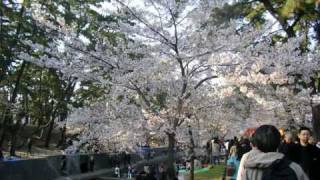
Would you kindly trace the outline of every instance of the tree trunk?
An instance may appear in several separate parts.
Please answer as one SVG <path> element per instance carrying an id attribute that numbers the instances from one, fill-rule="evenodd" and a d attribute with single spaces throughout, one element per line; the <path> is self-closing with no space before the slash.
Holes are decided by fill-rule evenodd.
<path id="1" fill-rule="evenodd" d="M 189 153 L 191 164 L 190 179 L 190 180 L 194 180 L 194 164 L 195 156 L 194 149 L 195 147 L 194 140 L 192 132 L 191 126 L 189 126 L 189 130 L 188 130 L 190 141 L 189 149 Z"/>
<path id="2" fill-rule="evenodd" d="M 54 117 L 51 118 L 53 118 L 50 123 L 49 126 L 49 128 L 46 136 L 45 143 L 45 147 L 49 147 L 50 142 L 54 125 Z"/>
<path id="3" fill-rule="evenodd" d="M 12 133 L 11 136 L 11 144 L 9 148 L 10 148 L 10 156 L 15 156 L 16 144 L 17 138 L 17 134 L 16 133 Z"/>
<path id="4" fill-rule="evenodd" d="M 49 147 L 50 142 L 52 134 L 52 133 L 54 126 L 56 115 L 56 109 L 54 107 L 54 101 L 51 101 L 51 108 L 48 114 L 49 116 L 49 120 L 51 117 L 51 121 L 50 121 L 48 130 L 46 135 L 45 142 L 44 146 L 47 147 Z M 58 102 L 57 107 L 59 104 Z"/>
<path id="5" fill-rule="evenodd" d="M 312 119 L 313 133 L 314 133 L 313 135 L 316 141 L 319 141 L 320 139 L 320 105 L 319 103 L 317 104 L 312 105 Z"/>
<path id="6" fill-rule="evenodd" d="M 60 139 L 56 147 L 60 147 L 61 146 L 63 147 L 65 145 L 66 137 L 66 123 L 61 130 L 61 134 Z M 60 118 L 59 120 L 60 122 L 65 121 L 65 120 L 67 117 L 67 111 L 64 111 L 64 112 L 60 114 Z"/>
<path id="7" fill-rule="evenodd" d="M 65 121 L 68 115 L 68 109 L 66 104 L 68 104 L 69 103 L 74 91 L 75 86 L 76 82 L 76 79 L 69 79 L 68 82 L 68 84 L 66 88 L 63 93 L 65 94 L 64 98 L 61 99 L 61 102 L 65 101 L 64 102 L 65 107 L 64 107 L 62 112 L 60 112 L 60 118 L 59 120 L 60 122 Z M 56 146 L 56 147 L 63 146 L 65 144 L 66 138 L 66 125 L 64 125 L 64 126 L 61 130 L 61 134 L 60 139 Z"/>
<path id="8" fill-rule="evenodd" d="M 56 147 L 58 147 L 62 146 L 63 147 L 65 143 L 66 139 L 66 125 L 64 125 L 62 129 L 61 127 L 61 134 L 60 139 Z"/>
<path id="9" fill-rule="evenodd" d="M 194 159 L 195 161 L 194 157 L 192 157 L 190 158 L 191 164 L 190 176 L 190 180 L 194 180 Z"/>
<path id="10" fill-rule="evenodd" d="M 11 140 L 9 141 L 11 141 L 10 152 L 10 156 L 15 156 L 15 152 L 17 145 L 17 136 L 20 131 L 21 127 L 22 119 L 25 115 L 22 111 L 21 113 L 18 113 L 16 117 L 16 123 L 11 125 L 10 132 L 11 136 Z"/>
<path id="11" fill-rule="evenodd" d="M 4 114 L 3 118 L 4 116 L 4 120 L 2 126 L 1 125 L 2 131 L 0 139 L 0 146 L 1 148 L 3 144 L 6 137 L 7 129 L 8 129 L 7 126 L 9 120 L 8 117 L 7 118 L 9 112 L 7 111 L 9 110 L 5 110 Z"/>
<path id="12" fill-rule="evenodd" d="M 286 20 L 287 19 L 283 18 L 273 6 L 270 1 L 271 0 L 260 0 L 260 2 L 262 2 L 267 11 L 278 21 L 282 28 L 286 33 L 288 37 L 288 38 L 295 37 L 295 33 L 293 27 L 293 25 L 290 26 Z M 298 21 L 300 18 L 299 16 L 299 18 Z M 295 23 L 297 23 L 296 21 Z"/>
<path id="13" fill-rule="evenodd" d="M 168 164 L 167 175 L 169 180 L 174 180 L 175 174 L 176 176 L 174 164 L 175 160 L 175 154 L 174 150 L 175 146 L 175 133 L 167 133 L 168 137 L 169 144 L 168 149 Z"/>
<path id="14" fill-rule="evenodd" d="M 11 98 L 10 99 L 9 104 L 4 113 L 4 117 L 2 129 L 3 129 L 2 132 L 0 142 L 0 146 L 1 148 L 5 139 L 8 127 L 10 125 L 13 118 L 11 111 L 12 106 L 16 101 L 16 97 L 17 97 L 20 84 L 22 76 L 27 64 L 24 60 L 23 62 L 18 73 L 14 88 L 12 94 Z"/>
<path id="15" fill-rule="evenodd" d="M 3 128 L 0 141 L 0 147 L 2 147 L 4 141 L 6 136 L 7 130 L 7 124 L 9 124 L 12 119 L 11 108 L 11 106 L 15 103 L 17 94 L 18 92 L 18 86 L 19 88 L 21 78 L 26 65 L 26 63 L 24 60 L 23 62 L 20 69 L 18 73 L 17 80 L 16 80 L 14 89 L 9 103 L 9 107 L 6 108 L 4 114 L 3 126 L 1 126 L 2 130 Z M 16 47 L 18 39 L 19 39 L 20 31 L 21 31 L 22 21 L 19 21 L 19 23 L 16 30 L 14 42 L 9 46 L 11 46 L 10 49 L 11 50 Z M 22 17 L 25 11 L 25 7 L 23 5 L 19 13 L 19 17 Z M 14 59 L 11 55 L 8 59 L 12 61 Z"/>

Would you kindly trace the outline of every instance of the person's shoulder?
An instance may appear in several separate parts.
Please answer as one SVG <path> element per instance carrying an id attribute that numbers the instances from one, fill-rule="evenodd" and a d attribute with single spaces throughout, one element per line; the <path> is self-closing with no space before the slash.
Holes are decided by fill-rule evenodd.
<path id="1" fill-rule="evenodd" d="M 306 149 L 308 152 L 313 153 L 319 153 L 320 151 L 315 145 L 309 144 L 308 145 Z"/>
<path id="2" fill-rule="evenodd" d="M 310 146 L 308 147 L 314 150 L 318 150 L 318 147 L 317 149 L 316 145 L 311 144 L 307 145 Z"/>
<path id="3" fill-rule="evenodd" d="M 320 150 L 316 145 L 312 145 L 311 150 L 314 156 L 320 157 Z"/>
<path id="4" fill-rule="evenodd" d="M 298 180 L 307 180 L 309 179 L 303 170 L 300 165 L 294 162 L 290 161 L 289 168 L 293 170 L 294 171 L 296 175 Z"/>
<path id="5" fill-rule="evenodd" d="M 250 151 L 243 154 L 241 159 L 246 159 L 247 157 L 253 155 L 251 154 L 255 154 L 256 153 L 252 150 L 250 150 Z"/>

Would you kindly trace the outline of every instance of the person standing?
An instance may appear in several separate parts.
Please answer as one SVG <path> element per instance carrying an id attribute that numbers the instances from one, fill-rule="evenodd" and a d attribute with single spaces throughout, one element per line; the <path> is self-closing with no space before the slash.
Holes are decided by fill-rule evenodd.
<path id="1" fill-rule="evenodd" d="M 115 177 L 121 178 L 120 177 L 120 168 L 118 166 L 117 164 L 114 170 Z"/>
<path id="2" fill-rule="evenodd" d="M 236 180 L 237 176 L 237 173 L 239 168 L 240 162 L 237 157 L 237 146 L 235 143 L 230 149 L 229 157 L 227 161 L 227 173 L 226 171 L 227 179 L 230 180 Z"/>
<path id="3" fill-rule="evenodd" d="M 93 172 L 94 170 L 95 159 L 94 158 L 94 154 L 92 154 L 91 156 L 90 154 L 89 165 L 89 171 Z"/>
<path id="4" fill-rule="evenodd" d="M 127 151 L 125 151 L 125 158 L 126 164 L 130 165 L 131 163 L 131 156 L 129 152 Z"/>
<path id="5" fill-rule="evenodd" d="M 211 140 L 208 140 L 206 144 L 206 162 L 209 163 L 210 163 L 211 159 L 211 150 L 212 152 L 211 145 Z"/>
<path id="6" fill-rule="evenodd" d="M 67 159 L 66 155 L 62 155 L 61 159 L 60 170 L 62 176 L 64 176 L 68 175 L 67 166 Z"/>
<path id="7" fill-rule="evenodd" d="M 315 145 L 309 144 L 310 137 L 311 135 L 311 131 L 309 128 L 305 127 L 301 127 L 299 130 L 299 135 L 298 133 L 299 140 L 297 156 L 297 161 L 306 173 L 309 176 L 310 180 L 319 180 L 320 178 L 319 172 L 320 168 L 320 151 Z"/>
<path id="8" fill-rule="evenodd" d="M 243 138 L 243 140 L 242 138 L 238 144 L 237 149 L 237 157 L 239 161 L 241 160 L 243 155 L 248 152 L 252 149 L 250 143 L 249 139 L 247 138 Z"/>
<path id="9" fill-rule="evenodd" d="M 87 173 L 89 170 L 89 158 L 90 160 L 89 156 L 85 155 L 79 155 L 80 161 L 80 169 L 81 173 Z"/>
<path id="10" fill-rule="evenodd" d="M 284 136 L 284 140 L 281 143 L 279 147 L 278 151 L 282 153 L 290 160 L 296 162 L 298 162 L 297 158 L 297 154 L 298 146 L 294 143 L 293 138 L 293 136 L 291 132 L 285 132 Z"/>
<path id="11" fill-rule="evenodd" d="M 32 137 L 28 138 L 27 143 L 27 151 L 30 156 L 32 152 L 32 138 L 30 138 Z"/>
<path id="12" fill-rule="evenodd" d="M 221 147 L 218 141 L 218 138 L 215 138 L 211 141 L 212 153 L 211 155 L 212 157 L 211 163 L 215 165 L 219 163 L 219 162 Z"/>
<path id="13" fill-rule="evenodd" d="M 128 179 L 132 179 L 132 168 L 130 164 L 128 166 L 128 170 L 127 177 Z"/>
<path id="14" fill-rule="evenodd" d="M 166 180 L 167 179 L 167 175 L 166 168 L 165 169 L 164 165 L 161 164 L 159 167 L 159 180 Z"/>

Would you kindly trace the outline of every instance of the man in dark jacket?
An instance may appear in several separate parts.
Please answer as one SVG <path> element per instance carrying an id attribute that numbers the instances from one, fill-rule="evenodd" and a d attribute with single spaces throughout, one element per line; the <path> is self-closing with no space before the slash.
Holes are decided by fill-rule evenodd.
<path id="1" fill-rule="evenodd" d="M 319 174 L 320 166 L 320 150 L 315 146 L 308 143 L 311 133 L 310 129 L 306 127 L 301 127 L 298 134 L 300 142 L 299 141 L 298 148 L 297 161 L 306 173 L 309 176 L 310 180 L 319 180 L 320 178 L 320 172 Z"/>

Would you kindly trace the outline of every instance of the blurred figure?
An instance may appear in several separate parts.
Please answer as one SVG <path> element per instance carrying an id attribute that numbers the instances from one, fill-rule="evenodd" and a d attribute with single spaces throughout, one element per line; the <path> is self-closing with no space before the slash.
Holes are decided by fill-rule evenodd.
<path id="1" fill-rule="evenodd" d="M 237 144 L 234 144 L 230 149 L 229 157 L 227 161 L 227 170 L 226 174 L 227 176 L 227 180 L 236 180 L 237 176 L 237 173 L 239 168 L 240 162 L 237 157 Z"/>
<path id="2" fill-rule="evenodd" d="M 89 170 L 89 158 L 90 160 L 89 156 L 85 155 L 80 155 L 80 169 L 81 173 L 87 173 Z"/>
<path id="3" fill-rule="evenodd" d="M 114 174 L 116 178 L 117 177 L 120 178 L 120 169 L 117 164 L 114 170 Z"/>
<path id="4" fill-rule="evenodd" d="M 146 176 L 146 180 L 157 180 L 155 176 L 155 170 L 153 166 L 150 166 L 149 169 L 149 171 Z"/>
<path id="5" fill-rule="evenodd" d="M 62 155 L 61 159 L 60 170 L 62 176 L 68 175 L 67 168 L 67 159 L 66 155 Z"/>
<path id="6" fill-rule="evenodd" d="M 128 166 L 128 177 L 126 178 L 131 179 L 132 177 L 132 168 L 130 164 Z"/>
<path id="7" fill-rule="evenodd" d="M 219 164 L 219 160 L 220 156 L 221 147 L 218 141 L 218 138 L 214 138 L 211 142 L 212 151 L 211 154 L 212 158 L 211 160 L 211 164 L 215 164 L 213 165 Z"/>
<path id="8" fill-rule="evenodd" d="M 166 175 L 167 177 L 166 171 L 163 165 L 160 165 L 159 168 L 159 180 L 166 180 L 167 179 Z"/>
<path id="9" fill-rule="evenodd" d="M 243 155 L 251 150 L 253 148 L 251 148 L 249 139 L 246 138 L 241 140 L 240 141 L 237 148 L 237 157 L 239 161 L 241 160 Z"/>
<path id="10" fill-rule="evenodd" d="M 320 149 L 320 141 L 318 141 L 316 145 L 316 147 Z"/>
<path id="11" fill-rule="evenodd" d="M 231 139 L 228 144 L 227 149 L 227 153 L 229 157 L 230 155 L 230 150 L 231 148 L 235 143 L 233 139 Z"/>
<path id="12" fill-rule="evenodd" d="M 27 143 L 27 152 L 30 156 L 32 152 L 32 139 L 30 138 L 28 138 Z"/>
<path id="13" fill-rule="evenodd" d="M 298 146 L 294 143 L 293 138 L 293 136 L 291 132 L 286 132 L 284 136 L 284 139 L 281 143 L 279 147 L 278 151 L 282 153 L 290 160 L 295 162 L 299 161 L 297 160 L 298 150 Z"/>
<path id="14" fill-rule="evenodd" d="M 94 162 L 95 164 L 94 159 L 94 155 L 90 155 L 89 164 L 89 171 L 94 171 Z"/>
<path id="15" fill-rule="evenodd" d="M 209 139 L 206 143 L 206 154 L 207 152 L 206 156 L 207 154 L 206 161 L 208 163 L 212 162 L 211 161 L 211 150 L 212 152 L 211 146 L 211 142 Z"/>
<path id="16" fill-rule="evenodd" d="M 312 145 L 316 145 L 315 138 L 314 140 L 313 136 L 310 136 L 309 140 L 308 141 L 309 144 Z"/>
<path id="17" fill-rule="evenodd" d="M 281 136 L 281 141 L 284 141 L 285 135 L 285 129 L 283 128 L 279 128 L 280 138 Z"/>
<path id="18" fill-rule="evenodd" d="M 186 170 L 189 171 L 191 170 L 191 163 L 188 159 L 186 162 Z"/>
<path id="19" fill-rule="evenodd" d="M 200 160 L 196 158 L 194 160 L 194 168 L 197 169 L 201 169 L 202 168 L 202 164 Z"/>

